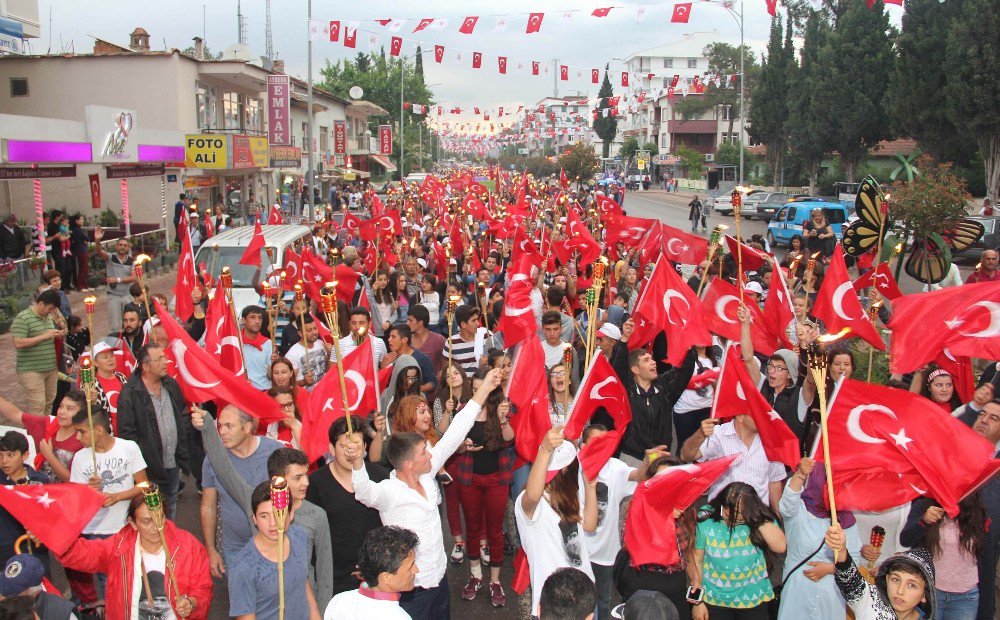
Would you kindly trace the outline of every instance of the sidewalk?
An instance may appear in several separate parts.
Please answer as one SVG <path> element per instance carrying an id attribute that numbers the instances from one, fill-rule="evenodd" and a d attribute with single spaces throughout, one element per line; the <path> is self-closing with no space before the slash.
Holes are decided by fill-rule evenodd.
<path id="1" fill-rule="evenodd" d="M 0 355 L 0 395 L 22 409 L 27 405 L 27 399 L 17 379 L 16 368 L 16 351 L 13 345 L 13 336 L 9 333 L 0 336 L 0 351 L 7 351 L 7 355 Z M 102 340 L 108 333 L 108 320 L 106 287 L 99 287 L 94 294 L 97 299 L 93 320 L 95 342 Z M 147 285 L 151 293 L 159 292 L 167 295 L 168 299 L 172 296 L 171 290 L 176 277 L 174 269 L 163 269 L 158 273 L 147 277 Z M 88 294 L 75 292 L 67 292 L 74 314 L 79 314 L 83 318 L 85 328 L 87 324 L 83 300 Z"/>

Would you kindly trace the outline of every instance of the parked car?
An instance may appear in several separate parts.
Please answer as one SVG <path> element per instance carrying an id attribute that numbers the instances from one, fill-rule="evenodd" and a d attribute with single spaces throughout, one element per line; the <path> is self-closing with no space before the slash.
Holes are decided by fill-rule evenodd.
<path id="1" fill-rule="evenodd" d="M 766 221 L 770 221 L 779 208 L 789 200 L 790 196 L 787 194 L 776 192 L 758 193 L 748 197 L 748 202 L 754 203 L 755 207 L 755 216 Z"/>
<path id="2" fill-rule="evenodd" d="M 838 241 L 842 238 L 843 231 L 848 215 L 848 210 L 842 203 L 817 200 L 806 200 L 786 204 L 779 209 L 768 225 L 766 237 L 772 251 L 779 245 L 787 247 L 793 236 L 802 234 L 803 223 L 808 220 L 813 209 L 822 208 L 835 234 Z"/>
<path id="3" fill-rule="evenodd" d="M 968 219 L 981 223 L 984 227 L 985 231 L 982 237 L 963 251 L 953 253 L 953 257 L 956 261 L 967 262 L 971 261 L 976 262 L 978 261 L 982 252 L 987 249 L 1000 249 L 1000 216 L 969 216 Z"/>
<path id="4" fill-rule="evenodd" d="M 714 211 L 722 215 L 733 215 L 732 194 L 727 192 L 718 195 L 715 199 L 712 205 Z M 741 212 L 744 216 L 748 215 L 747 209 L 748 204 L 747 202 L 749 197 L 761 192 L 758 190 L 752 190 L 743 194 L 743 209 Z M 756 208 L 754 205 L 752 213 L 756 215 Z"/>

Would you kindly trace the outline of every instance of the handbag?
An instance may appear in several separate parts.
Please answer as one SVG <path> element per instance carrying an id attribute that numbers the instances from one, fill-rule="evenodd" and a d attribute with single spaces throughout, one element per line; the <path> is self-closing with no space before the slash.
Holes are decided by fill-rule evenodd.
<path id="1" fill-rule="evenodd" d="M 775 597 L 780 597 L 781 592 L 790 577 L 798 570 L 808 562 L 820 552 L 825 544 L 825 541 L 819 545 L 816 550 L 797 564 L 793 569 L 789 571 L 787 575 L 778 586 L 774 588 Z"/>

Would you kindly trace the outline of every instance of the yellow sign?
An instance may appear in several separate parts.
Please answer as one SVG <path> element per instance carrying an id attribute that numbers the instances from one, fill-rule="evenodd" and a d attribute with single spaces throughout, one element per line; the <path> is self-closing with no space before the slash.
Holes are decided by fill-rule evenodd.
<path id="1" fill-rule="evenodd" d="M 253 161 L 254 167 L 265 168 L 270 167 L 270 162 L 269 143 L 267 137 L 260 137 L 250 136 L 249 140 Z"/>
<path id="2" fill-rule="evenodd" d="M 640 170 L 644 170 L 646 166 L 646 160 L 642 159 L 638 159 L 637 162 L 638 167 Z"/>
<path id="3" fill-rule="evenodd" d="M 227 169 L 228 136 L 224 135 L 194 134 L 185 136 L 185 166 L 189 168 L 216 169 Z"/>
<path id="4" fill-rule="evenodd" d="M 352 172 L 345 172 L 344 175 L 344 180 L 349 181 L 351 181 L 356 180 L 357 176 L 356 173 Z"/>

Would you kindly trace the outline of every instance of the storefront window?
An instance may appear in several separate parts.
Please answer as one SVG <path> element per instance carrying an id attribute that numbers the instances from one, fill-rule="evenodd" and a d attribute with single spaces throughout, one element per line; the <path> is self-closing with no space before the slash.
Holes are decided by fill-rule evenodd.
<path id="1" fill-rule="evenodd" d="M 196 104 L 197 124 L 200 129 L 213 129 L 217 127 L 218 121 L 218 96 L 216 88 L 211 86 L 207 86 L 199 83 L 196 89 Z"/>
<path id="2" fill-rule="evenodd" d="M 243 102 L 241 97 L 238 93 L 230 92 L 226 92 L 223 96 L 224 130 L 238 130 L 242 129 L 241 124 L 243 113 Z"/>
<path id="3" fill-rule="evenodd" d="M 250 134 L 262 131 L 261 120 L 261 103 L 259 99 L 255 99 L 247 98 L 245 105 L 245 120 L 243 129 Z"/>
<path id="4" fill-rule="evenodd" d="M 319 152 L 324 153 L 328 150 L 328 146 L 329 132 L 328 127 L 320 126 L 319 129 Z"/>

